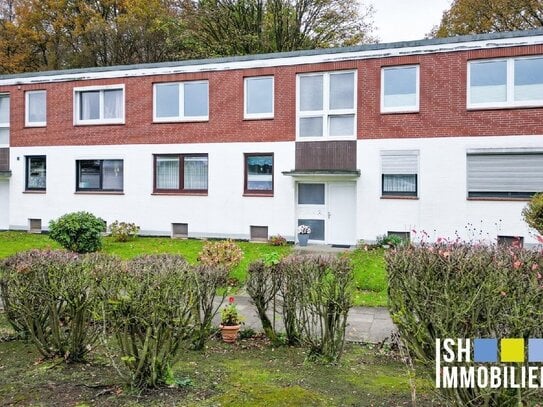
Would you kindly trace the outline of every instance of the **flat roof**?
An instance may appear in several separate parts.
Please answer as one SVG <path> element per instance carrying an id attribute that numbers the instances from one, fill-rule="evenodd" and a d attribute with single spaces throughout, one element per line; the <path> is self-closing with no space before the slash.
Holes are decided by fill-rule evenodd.
<path id="1" fill-rule="evenodd" d="M 466 49 L 481 48 L 474 43 L 486 42 L 485 48 L 509 46 L 531 45 L 535 43 L 543 43 L 543 38 L 537 41 L 531 37 L 543 37 L 543 29 L 533 29 L 535 30 L 504 32 L 417 40 L 387 43 L 367 44 L 354 46 L 306 50 L 203 59 L 199 59 L 152 63 L 82 68 L 0 75 L 0 85 L 8 85 L 41 82 L 50 82 L 72 80 L 83 80 L 105 78 L 164 74 L 189 72 L 231 69 L 240 69 L 252 67 L 251 62 L 256 67 L 292 65 L 296 64 L 326 62 L 362 58 L 373 58 L 424 53 L 455 51 Z M 283 63 L 285 59 L 296 60 L 291 63 Z M 527 39 L 523 43 L 520 39 Z M 346 57 L 341 58 L 344 53 Z"/>

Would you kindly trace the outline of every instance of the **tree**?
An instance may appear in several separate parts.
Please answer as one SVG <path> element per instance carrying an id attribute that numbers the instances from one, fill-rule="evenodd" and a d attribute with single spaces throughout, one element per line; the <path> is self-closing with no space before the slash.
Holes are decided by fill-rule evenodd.
<path id="1" fill-rule="evenodd" d="M 372 23 L 373 7 L 365 6 L 358 1 L 348 2 L 337 0 L 200 0 L 193 15 L 194 19 L 194 34 L 206 47 L 210 55 L 229 55 L 298 50 L 358 44 L 364 42 L 374 42 L 375 40 L 371 35 L 373 28 Z"/>
<path id="2" fill-rule="evenodd" d="M 430 36 L 441 37 L 492 32 L 496 32 L 520 30 L 539 28 L 543 27 L 543 0 L 454 0 L 449 10 L 444 12 L 440 25 L 434 28 Z"/>

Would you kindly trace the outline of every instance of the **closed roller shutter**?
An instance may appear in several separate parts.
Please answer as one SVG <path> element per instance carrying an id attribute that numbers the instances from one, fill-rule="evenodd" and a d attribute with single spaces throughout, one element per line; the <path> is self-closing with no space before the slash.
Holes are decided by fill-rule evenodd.
<path id="1" fill-rule="evenodd" d="M 543 191 L 543 153 L 522 154 L 518 153 L 516 154 L 469 154 L 467 157 L 467 175 L 468 197 L 529 197 L 535 193 Z"/>

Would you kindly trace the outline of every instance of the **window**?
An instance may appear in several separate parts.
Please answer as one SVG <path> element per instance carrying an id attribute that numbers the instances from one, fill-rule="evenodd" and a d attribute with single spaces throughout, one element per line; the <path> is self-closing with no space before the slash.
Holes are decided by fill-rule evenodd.
<path id="1" fill-rule="evenodd" d="M 418 197 L 418 151 L 409 151 L 381 151 L 382 175 L 382 197 Z"/>
<path id="2" fill-rule="evenodd" d="M 319 184 L 299 183 L 298 186 L 298 204 L 309 205 L 325 205 L 325 184 Z"/>
<path id="3" fill-rule="evenodd" d="M 191 81 L 193 82 L 169 83 L 160 83 L 154 85 L 154 108 L 153 121 L 158 122 L 185 121 L 208 121 L 208 81 Z"/>
<path id="4" fill-rule="evenodd" d="M 46 156 L 26 156 L 26 190 L 46 191 Z"/>
<path id="5" fill-rule="evenodd" d="M 300 140 L 336 139 L 355 138 L 356 134 L 356 76 L 355 72 L 339 72 L 298 75 L 297 108 L 297 135 Z"/>
<path id="6" fill-rule="evenodd" d="M 39 91 L 29 91 L 25 93 L 26 100 L 25 117 L 25 126 L 46 126 L 46 90 L 41 90 Z"/>
<path id="7" fill-rule="evenodd" d="M 306 225 L 310 227 L 311 231 L 309 238 L 311 240 L 316 240 L 325 241 L 325 221 L 321 219 L 298 219 L 298 226 L 302 225 Z"/>
<path id="8" fill-rule="evenodd" d="M 529 198 L 536 193 L 543 191 L 543 152 L 532 153 L 520 152 L 501 152 L 495 153 L 467 153 L 467 176 L 468 198 Z"/>
<path id="9" fill-rule="evenodd" d="M 273 195 L 273 154 L 245 154 L 245 185 L 244 192 L 247 194 Z"/>
<path id="10" fill-rule="evenodd" d="M 9 95 L 0 95 L 0 146 L 9 146 L 10 140 L 10 102 Z"/>
<path id="11" fill-rule="evenodd" d="M 75 88 L 75 104 L 74 108 L 75 116 L 75 124 L 81 125 L 104 124 L 124 124 L 124 85 L 113 85 L 104 87 L 95 87 Z"/>
<path id="12" fill-rule="evenodd" d="M 415 112 L 419 110 L 419 66 L 411 66 L 389 67 L 382 68 L 381 75 L 381 112 Z"/>
<path id="13" fill-rule="evenodd" d="M 245 96 L 244 118 L 249 119 L 257 119 L 274 118 L 274 78 L 270 76 L 266 77 L 259 77 L 245 78 L 244 82 Z"/>
<path id="14" fill-rule="evenodd" d="M 77 172 L 77 182 L 76 191 L 123 191 L 123 181 L 124 175 L 123 160 L 76 160 Z"/>
<path id="15" fill-rule="evenodd" d="M 154 155 L 155 165 L 155 175 L 154 188 L 155 192 L 162 193 L 203 192 L 207 192 L 208 188 L 208 154 L 179 154 L 173 155 L 169 154 L 167 155 Z"/>
<path id="16" fill-rule="evenodd" d="M 526 106 L 543 106 L 543 57 L 523 57 L 494 60 L 470 61 L 468 67 L 468 108 L 490 108 Z"/>

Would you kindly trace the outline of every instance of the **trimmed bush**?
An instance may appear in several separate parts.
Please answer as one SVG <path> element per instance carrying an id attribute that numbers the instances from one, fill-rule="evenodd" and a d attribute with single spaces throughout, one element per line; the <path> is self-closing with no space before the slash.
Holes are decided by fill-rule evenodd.
<path id="1" fill-rule="evenodd" d="M 86 253 L 98 251 L 102 246 L 102 241 L 101 234 L 104 230 L 105 221 L 88 212 L 74 212 L 62 216 L 56 220 L 49 221 L 49 236 L 62 246 L 68 250 L 79 253 Z"/>
<path id="2" fill-rule="evenodd" d="M 386 257 L 389 285 L 389 299 L 391 315 L 399 330 L 401 339 L 414 363 L 417 374 L 433 381 L 435 373 L 435 338 L 518 338 L 543 337 L 543 306 L 542 273 L 543 259 L 539 252 L 512 247 L 490 247 L 453 244 L 435 244 L 418 246 L 401 246 L 396 250 L 388 252 Z M 468 406 L 486 405 L 507 406 L 520 405 L 528 401 L 532 390 L 526 389 L 439 389 L 439 394 L 443 399 L 445 405 L 464 405 Z"/>
<path id="3" fill-rule="evenodd" d="M 205 243 L 199 255 L 199 260 L 202 265 L 209 267 L 220 267 L 224 268 L 229 272 L 240 263 L 243 257 L 243 252 L 238 245 L 237 245 L 231 240 L 225 240 L 221 241 L 209 241 Z"/>
<path id="4" fill-rule="evenodd" d="M 28 252 L 20 253 L 5 260 L 0 264 L 2 295 L 8 319 L 15 329 L 23 332 L 34 344 L 42 355 L 48 358 L 60 356 L 69 362 L 83 360 L 86 354 L 96 342 L 100 330 L 93 318 L 97 303 L 96 283 L 99 278 L 97 273 L 100 269 L 103 275 L 119 268 L 119 262 L 109 256 L 80 256 L 76 254 L 62 251 L 33 250 Z"/>
<path id="5" fill-rule="evenodd" d="M 114 241 L 119 242 L 126 242 L 130 240 L 134 239 L 139 235 L 140 227 L 133 223 L 115 221 L 109 225 L 110 234 Z"/>
<path id="6" fill-rule="evenodd" d="M 348 311 L 352 307 L 353 289 L 353 270 L 351 262 L 347 257 L 295 255 L 289 256 L 282 260 L 280 265 L 282 275 L 280 292 L 283 299 L 283 315 L 288 343 L 295 343 L 299 341 L 304 345 L 309 347 L 309 356 L 325 362 L 334 363 L 339 361 L 343 352 Z"/>
<path id="7" fill-rule="evenodd" d="M 130 384 L 138 388 L 154 387 L 164 384 L 171 384 L 172 378 L 171 367 L 184 344 L 189 345 L 194 332 L 194 319 L 193 312 L 197 307 L 198 299 L 195 287 L 195 277 L 190 265 L 179 255 L 144 255 L 127 262 L 127 271 L 114 273 L 103 284 L 103 295 L 104 317 L 109 330 L 113 333 L 120 348 L 121 359 L 130 372 Z"/>
<path id="8" fill-rule="evenodd" d="M 541 235 L 543 235 L 543 193 L 539 193 L 534 195 L 524 209 L 523 208 L 522 214 L 525 221 L 529 226 L 537 231 Z"/>

